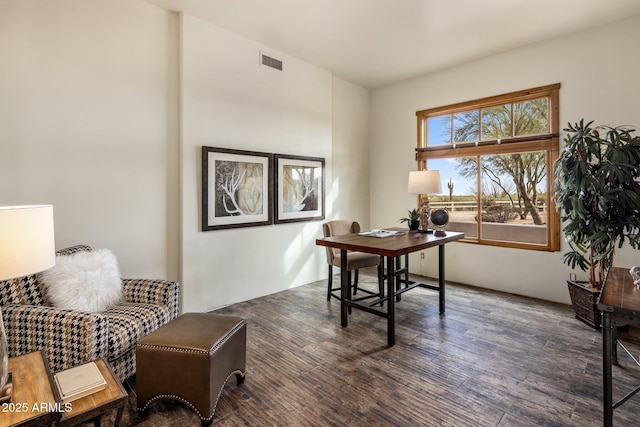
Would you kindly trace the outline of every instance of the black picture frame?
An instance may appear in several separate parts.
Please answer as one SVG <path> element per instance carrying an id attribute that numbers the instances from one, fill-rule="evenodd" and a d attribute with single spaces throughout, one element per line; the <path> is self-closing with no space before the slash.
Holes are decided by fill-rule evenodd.
<path id="1" fill-rule="evenodd" d="M 274 157 L 271 153 L 202 146 L 201 154 L 202 168 L 201 174 L 202 182 L 201 230 L 206 231 L 245 227 L 260 226 L 273 224 L 273 171 Z"/>
<path id="2" fill-rule="evenodd" d="M 274 154 L 274 173 L 275 177 L 274 196 L 275 224 L 308 221 L 316 221 L 325 219 L 325 159 L 320 157 L 314 157 L 280 154 Z"/>

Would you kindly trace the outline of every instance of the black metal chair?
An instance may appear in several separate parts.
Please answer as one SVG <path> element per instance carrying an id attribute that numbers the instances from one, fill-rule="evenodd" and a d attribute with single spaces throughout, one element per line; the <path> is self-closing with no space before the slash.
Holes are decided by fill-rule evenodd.
<path id="1" fill-rule="evenodd" d="M 375 295 L 381 298 L 384 296 L 384 274 L 383 263 L 381 257 L 377 255 L 354 251 L 347 252 L 347 269 L 349 273 L 347 280 L 349 291 L 353 288 L 354 296 L 358 290 L 358 272 L 360 268 L 377 266 L 378 270 L 378 279 L 379 289 L 378 293 L 373 292 L 363 289 L 361 290 L 371 296 Z M 359 233 L 361 228 L 357 221 L 335 220 L 323 223 L 323 231 L 324 237 L 327 237 Z M 333 297 L 340 300 L 340 296 L 333 293 L 335 291 L 339 291 L 340 287 L 333 288 L 333 266 L 341 268 L 340 259 L 340 249 L 326 247 L 326 251 L 328 267 L 328 279 L 327 302 Z M 351 272 L 355 270 L 353 284 Z"/>

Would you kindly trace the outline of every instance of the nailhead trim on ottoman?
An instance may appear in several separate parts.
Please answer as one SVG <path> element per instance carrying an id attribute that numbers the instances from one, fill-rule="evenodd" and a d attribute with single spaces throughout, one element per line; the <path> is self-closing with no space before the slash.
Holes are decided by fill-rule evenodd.
<path id="1" fill-rule="evenodd" d="M 219 397 L 228 378 L 235 374 L 239 385 L 243 382 L 246 374 L 246 321 L 242 318 L 211 313 L 186 313 L 148 335 L 138 342 L 136 351 L 137 367 L 136 381 L 137 389 L 137 410 L 143 413 L 147 411 L 152 402 L 162 399 L 173 399 L 183 402 L 196 412 L 204 424 L 210 424 L 213 418 Z"/>

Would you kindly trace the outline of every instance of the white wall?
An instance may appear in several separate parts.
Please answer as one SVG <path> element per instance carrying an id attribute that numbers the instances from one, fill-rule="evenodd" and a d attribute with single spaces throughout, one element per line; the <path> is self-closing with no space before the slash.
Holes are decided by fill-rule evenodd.
<path id="1" fill-rule="evenodd" d="M 202 145 L 274 153 L 292 154 L 326 158 L 326 183 L 332 183 L 332 77 L 330 73 L 188 15 L 182 15 L 181 86 L 182 92 L 182 142 L 181 146 L 182 184 L 182 271 L 184 311 L 202 311 L 268 294 L 316 280 L 326 273 L 324 252 L 315 245 L 315 239 L 321 235 L 321 222 L 317 221 L 200 232 L 200 150 Z M 283 72 L 258 65 L 260 50 L 284 61 Z M 331 213 L 331 195 L 327 194 L 327 211 Z"/>
<path id="2" fill-rule="evenodd" d="M 330 185 L 333 208 L 333 214 L 327 219 L 342 219 L 357 220 L 365 230 L 369 227 L 369 158 L 370 154 L 369 143 L 369 91 L 361 87 L 334 77 L 333 82 L 333 128 L 332 157 L 333 180 Z"/>
<path id="3" fill-rule="evenodd" d="M 321 233 L 321 221 L 200 233 L 200 146 L 206 145 L 324 157 L 327 162 L 327 218 L 356 218 L 369 227 L 394 226 L 416 200 L 405 193 L 407 172 L 414 169 L 415 111 L 556 82 L 561 82 L 561 124 L 584 117 L 611 124 L 640 124 L 637 102 L 640 92 L 636 72 L 640 61 L 634 41 L 640 39 L 639 18 L 575 35 L 532 45 L 377 90 L 372 92 L 333 77 L 331 73 L 186 15 L 180 25 L 177 15 L 142 1 L 118 0 L 0 1 L 0 205 L 47 203 L 54 204 L 57 248 L 79 243 L 114 249 L 125 276 L 181 279 L 184 290 L 184 310 L 196 312 L 259 296 L 327 277 L 323 250 L 313 243 Z M 560 254 L 477 246 L 456 243 L 447 248 L 448 279 L 559 301 L 568 302 L 564 281 L 570 270 L 560 262 Z M 281 73 L 257 65 L 260 49 L 284 60 L 285 71 Z M 414 257 L 411 266 L 426 274 L 435 274 L 435 257 L 430 252 L 425 263 Z M 618 253 L 617 265 L 637 264 L 636 252 L 625 249 Z M 623 58 L 622 66 L 608 65 Z"/>
<path id="4" fill-rule="evenodd" d="M 326 277 L 325 251 L 314 243 L 321 234 L 321 221 L 206 232 L 200 232 L 200 146 L 205 145 L 322 157 L 326 158 L 326 218 L 355 217 L 368 224 L 368 91 L 334 77 L 330 73 L 189 16 L 182 17 L 143 1 L 119 0 L 1 0 L 0 5 L 0 167 L 0 205 L 53 203 L 58 249 L 81 242 L 115 251 L 124 276 L 180 279 L 183 287 L 183 311 L 202 311 L 286 289 Z M 283 73 L 259 66 L 259 50 L 285 60 Z M 333 149 L 341 156 L 333 162 Z"/>
<path id="5" fill-rule="evenodd" d="M 640 38 L 640 18 L 634 18 L 594 30 L 531 45 L 502 54 L 489 57 L 373 91 L 371 98 L 371 226 L 376 227 L 394 225 L 408 208 L 415 206 L 415 197 L 405 193 L 408 171 L 415 169 L 414 152 L 416 145 L 416 111 L 549 84 L 560 83 L 560 122 L 562 126 L 584 118 L 611 125 L 630 124 L 640 129 L 640 85 L 637 71 L 640 67 L 637 43 Z M 561 252 L 550 253 L 455 243 L 447 247 L 447 278 L 459 282 L 561 302 L 569 302 L 565 281 L 571 270 L 561 262 Z M 437 252 L 428 252 L 427 260 L 422 263 L 416 255 L 411 258 L 412 271 L 432 276 L 437 275 Z M 622 266 L 637 264 L 640 260 L 637 252 L 626 248 L 618 252 L 616 264 Z M 562 252 L 568 248 L 563 241 Z"/>
<path id="6" fill-rule="evenodd" d="M 81 243 L 112 249 L 117 254 L 123 276 L 130 277 L 178 278 L 177 47 L 177 15 L 142 1 L 104 0 L 1 0 L 0 5 L 0 134 L 0 205 L 35 204 L 45 203 L 54 205 L 56 248 Z"/>

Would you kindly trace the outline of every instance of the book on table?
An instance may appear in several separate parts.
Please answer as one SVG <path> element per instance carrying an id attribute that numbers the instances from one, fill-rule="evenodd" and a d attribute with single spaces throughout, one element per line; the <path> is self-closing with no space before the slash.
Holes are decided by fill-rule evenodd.
<path id="1" fill-rule="evenodd" d="M 56 373 L 54 376 L 55 382 L 62 398 L 63 403 L 67 403 L 81 398 L 102 390 L 106 388 L 106 382 L 94 361 Z"/>
<path id="2" fill-rule="evenodd" d="M 383 238 L 396 236 L 405 234 L 404 232 L 395 230 L 374 229 L 370 231 L 358 233 L 359 235 L 372 237 Z"/>

